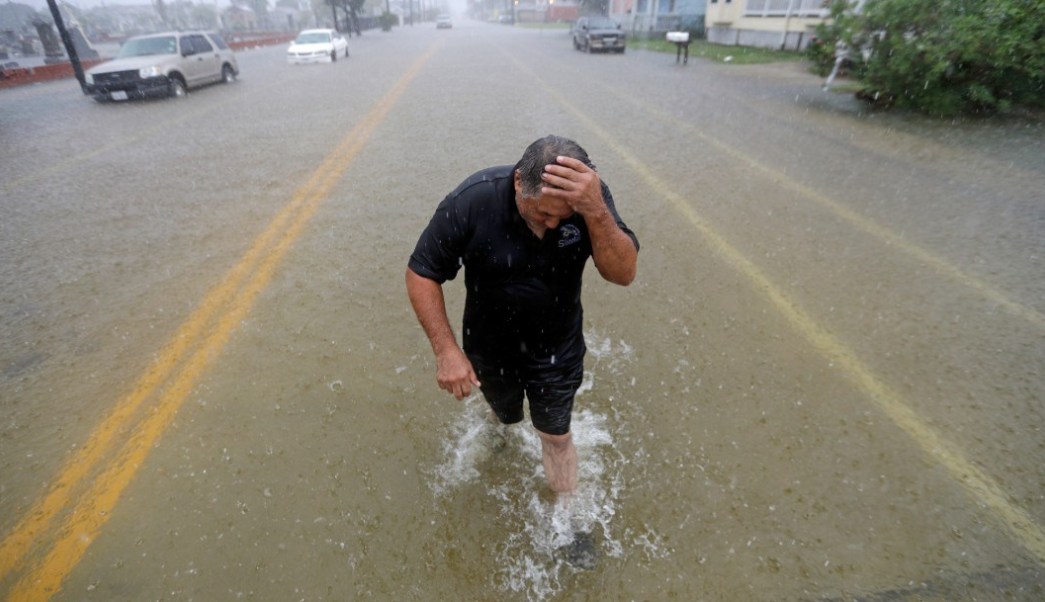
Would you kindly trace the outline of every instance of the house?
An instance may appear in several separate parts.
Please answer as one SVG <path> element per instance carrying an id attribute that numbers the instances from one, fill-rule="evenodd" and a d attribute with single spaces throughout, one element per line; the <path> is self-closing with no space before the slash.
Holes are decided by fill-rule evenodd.
<path id="1" fill-rule="evenodd" d="M 707 0 L 610 0 L 610 16 L 622 24 L 632 33 L 660 33 L 668 31 L 681 30 L 702 31 Z"/>
<path id="2" fill-rule="evenodd" d="M 798 50 L 807 47 L 817 25 L 823 22 L 829 13 L 825 0 L 707 0 L 706 23 L 707 41 L 720 44 Z"/>
<path id="3" fill-rule="evenodd" d="M 222 21 L 225 29 L 236 32 L 256 31 L 261 26 L 260 20 L 254 9 L 242 2 L 233 2 L 222 14 Z"/>
<path id="4" fill-rule="evenodd" d="M 546 22 L 574 22 L 579 16 L 579 3 L 575 0 L 549 0 L 549 4 L 545 16 Z"/>

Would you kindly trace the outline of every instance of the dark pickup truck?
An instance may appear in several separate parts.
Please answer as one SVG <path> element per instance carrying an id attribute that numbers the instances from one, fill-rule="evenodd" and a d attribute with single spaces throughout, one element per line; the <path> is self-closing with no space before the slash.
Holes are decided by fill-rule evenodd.
<path id="1" fill-rule="evenodd" d="M 607 17 L 582 17 L 577 20 L 573 29 L 573 44 L 575 49 L 588 52 L 603 51 L 612 51 L 623 53 L 626 47 L 626 34 L 618 23 Z"/>

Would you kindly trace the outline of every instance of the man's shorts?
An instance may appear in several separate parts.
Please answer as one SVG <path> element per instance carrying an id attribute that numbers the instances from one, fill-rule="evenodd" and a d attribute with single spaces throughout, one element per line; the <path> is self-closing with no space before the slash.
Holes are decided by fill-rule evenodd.
<path id="1" fill-rule="evenodd" d="M 473 358 L 472 363 L 481 384 L 481 391 L 500 421 L 505 424 L 513 424 L 523 421 L 523 396 L 529 401 L 530 418 L 534 428 L 545 434 L 562 435 L 569 432 L 574 397 L 583 380 L 583 362 L 578 362 L 573 366 L 550 366 L 537 369 L 526 367 L 514 370 L 506 370 L 484 366 L 479 358 Z"/>

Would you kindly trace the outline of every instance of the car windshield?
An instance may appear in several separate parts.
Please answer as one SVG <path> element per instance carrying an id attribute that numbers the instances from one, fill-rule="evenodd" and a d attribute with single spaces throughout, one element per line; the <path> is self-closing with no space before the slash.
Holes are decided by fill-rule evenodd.
<path id="1" fill-rule="evenodd" d="M 330 35 L 323 32 L 311 32 L 300 34 L 294 42 L 298 44 L 309 44 L 326 43 L 330 41 Z"/>
<path id="2" fill-rule="evenodd" d="M 590 29 L 615 29 L 617 26 L 616 22 L 611 19 L 607 18 L 596 18 L 594 19 L 590 19 L 588 25 Z"/>
<path id="3" fill-rule="evenodd" d="M 115 58 L 124 58 L 142 56 L 173 54 L 177 54 L 177 42 L 175 36 L 163 36 L 159 37 L 140 38 L 128 40 L 121 48 Z"/>

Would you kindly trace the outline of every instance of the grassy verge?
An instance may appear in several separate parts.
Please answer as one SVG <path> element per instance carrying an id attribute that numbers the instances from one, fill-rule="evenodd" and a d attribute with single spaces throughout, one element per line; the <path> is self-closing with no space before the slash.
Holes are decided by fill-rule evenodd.
<path id="1" fill-rule="evenodd" d="M 713 44 L 703 40 L 695 40 L 690 43 L 689 52 L 690 57 L 704 58 L 721 62 L 730 62 L 740 64 L 752 64 L 776 62 L 797 61 L 805 60 L 805 56 L 801 53 L 796 51 L 785 51 L 737 46 L 729 46 Z M 675 44 L 662 39 L 644 40 L 628 39 L 628 47 L 633 48 L 675 54 L 677 49 Z"/>

